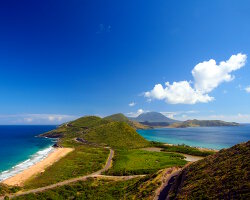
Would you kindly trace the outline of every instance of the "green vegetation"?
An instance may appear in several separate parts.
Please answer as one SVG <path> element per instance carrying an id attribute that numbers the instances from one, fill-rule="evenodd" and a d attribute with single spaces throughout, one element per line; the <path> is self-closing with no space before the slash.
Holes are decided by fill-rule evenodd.
<path id="1" fill-rule="evenodd" d="M 170 127 L 177 128 L 196 127 L 210 127 L 227 126 L 239 126 L 240 124 L 233 122 L 227 122 L 219 120 L 199 120 L 193 119 L 195 120 L 188 120 L 183 122 L 175 123 L 171 125 L 170 126 Z"/>
<path id="2" fill-rule="evenodd" d="M 20 187 L 12 186 L 14 187 L 10 186 L 6 186 L 8 185 L 2 184 L 0 182 L 0 196 L 11 193 L 15 193 L 19 191 L 21 188 Z"/>
<path id="3" fill-rule="evenodd" d="M 99 126 L 94 128 L 84 135 L 84 139 L 85 139 L 90 142 L 97 143 L 103 145 L 109 146 L 115 149 L 124 149 L 139 148 L 144 147 L 149 145 L 149 142 L 146 140 L 141 136 L 131 127 L 126 123 L 124 122 L 110 122 L 110 123 Z"/>
<path id="4" fill-rule="evenodd" d="M 121 122 L 125 122 L 135 129 L 148 129 L 151 127 L 142 124 L 138 122 L 129 120 L 126 116 L 121 113 L 117 113 L 119 114 L 115 114 L 104 118 L 104 119 L 112 121 Z"/>
<path id="5" fill-rule="evenodd" d="M 68 126 L 72 126 L 81 128 L 86 129 L 93 128 L 91 127 L 96 127 L 100 125 L 108 123 L 109 121 L 96 116 L 85 116 L 87 117 L 82 117 L 74 121 L 69 123 Z"/>
<path id="6" fill-rule="evenodd" d="M 157 152 L 153 152 L 142 150 L 137 150 L 126 150 L 116 151 L 112 168 L 105 173 L 109 175 L 114 175 L 118 176 L 125 175 L 146 174 L 153 173 L 161 169 L 174 166 L 182 166 L 186 164 L 186 160 L 183 160 L 184 157 L 178 154 L 171 153 Z"/>
<path id="7" fill-rule="evenodd" d="M 230 149 L 222 150 L 215 154 L 197 162 L 196 162 L 185 168 L 175 181 L 170 193 L 170 199 L 250 199 L 250 185 L 249 181 L 250 175 L 250 141 L 243 144 L 236 145 Z"/>
<path id="8" fill-rule="evenodd" d="M 121 113 L 117 113 L 119 114 L 115 114 L 105 117 L 104 119 L 108 120 L 121 122 L 125 122 L 129 123 L 130 121 L 126 116 Z"/>
<path id="9" fill-rule="evenodd" d="M 83 199 L 104 200 L 111 199 L 109 200 L 116 199 L 141 199 L 148 200 L 153 198 L 155 194 L 155 190 L 158 188 L 161 183 L 162 171 L 154 174 L 149 175 L 142 178 L 135 178 L 130 180 L 122 181 L 117 181 L 101 179 L 96 179 L 90 178 L 85 181 L 81 181 L 64 186 L 62 186 L 42 192 L 43 193 L 31 194 L 22 196 L 14 198 L 16 200 L 33 200 L 56 199 Z"/>
<path id="10" fill-rule="evenodd" d="M 88 145 L 77 145 L 74 151 L 70 153 L 62 159 L 57 162 L 48 168 L 41 174 L 39 174 L 26 182 L 24 187 L 25 189 L 36 188 L 48 185 L 65 180 L 75 177 L 77 177 L 85 175 L 90 174 L 101 169 L 105 164 L 107 158 L 109 154 L 109 150 L 104 148 L 87 146 Z"/>
<path id="11" fill-rule="evenodd" d="M 187 145 L 166 145 L 162 143 L 156 142 L 151 142 L 152 146 L 154 146 L 162 148 L 164 152 L 173 152 L 186 154 L 191 155 L 204 157 L 210 155 L 211 155 L 215 153 L 215 151 L 203 150 L 201 150 L 195 147 L 191 147 Z"/>

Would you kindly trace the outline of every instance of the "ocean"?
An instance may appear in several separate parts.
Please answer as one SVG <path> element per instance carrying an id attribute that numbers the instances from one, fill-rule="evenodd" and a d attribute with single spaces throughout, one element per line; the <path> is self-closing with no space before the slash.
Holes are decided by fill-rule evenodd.
<path id="1" fill-rule="evenodd" d="M 219 149 L 232 147 L 236 144 L 250 140 L 250 125 L 244 125 L 236 127 L 201 127 L 179 128 L 164 128 L 144 130 L 138 130 L 138 133 L 146 139 L 151 141 L 155 141 L 173 144 L 185 144 L 190 146 L 207 148 L 214 149 Z"/>
<path id="2" fill-rule="evenodd" d="M 56 126 L 50 125 L 43 126 L 38 125 L 34 126 L 17 125 L 13 126 L 5 125 L 1 125 L 0 128 L 0 181 L 4 180 L 22 171 L 28 167 L 36 163 L 45 158 L 48 154 L 55 149 L 51 147 L 55 142 L 55 140 L 46 138 L 42 138 L 36 137 L 38 135 L 56 128 Z"/>

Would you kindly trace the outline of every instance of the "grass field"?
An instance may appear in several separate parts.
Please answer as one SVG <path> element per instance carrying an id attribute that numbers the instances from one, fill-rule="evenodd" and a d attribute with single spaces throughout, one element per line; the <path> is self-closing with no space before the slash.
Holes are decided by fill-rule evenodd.
<path id="1" fill-rule="evenodd" d="M 186 164 L 187 162 L 183 159 L 184 157 L 178 154 L 173 153 L 155 152 L 151 152 L 143 150 L 122 150 L 120 151 L 116 151 L 112 168 L 106 172 L 106 174 L 111 175 L 127 175 L 142 174 L 146 174 L 153 173 L 161 169 L 174 166 L 182 166 Z"/>
<path id="2" fill-rule="evenodd" d="M 76 146 L 74 151 L 70 153 L 65 157 L 46 169 L 44 173 L 38 175 L 29 180 L 25 184 L 24 189 L 28 189 L 41 187 L 72 178 L 81 176 L 86 175 L 99 170 L 104 166 L 109 154 L 109 149 L 91 147 L 86 145 L 80 145 Z"/>

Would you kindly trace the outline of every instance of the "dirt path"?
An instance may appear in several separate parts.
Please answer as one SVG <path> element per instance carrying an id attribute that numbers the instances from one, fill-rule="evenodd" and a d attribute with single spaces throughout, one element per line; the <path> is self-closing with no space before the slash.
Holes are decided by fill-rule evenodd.
<path id="1" fill-rule="evenodd" d="M 158 190 L 158 194 L 155 196 L 154 200 L 165 200 L 168 195 L 170 189 L 174 181 L 176 176 L 178 176 L 178 175 L 181 171 L 182 170 L 177 168 L 170 171 L 170 173 L 167 177 L 165 181 L 162 185 L 159 191 Z"/>
<path id="2" fill-rule="evenodd" d="M 8 195 L 9 197 L 10 198 L 11 198 L 28 194 L 33 193 L 43 192 L 43 191 L 54 188 L 56 187 L 65 185 L 79 181 L 83 181 L 87 179 L 87 178 L 94 177 L 105 178 L 119 180 L 117 179 L 126 180 L 137 177 L 139 176 L 135 176 L 123 177 L 125 176 L 119 177 L 107 176 L 101 175 L 101 173 L 107 171 L 112 165 L 112 159 L 114 155 L 114 151 L 111 149 L 110 148 L 110 153 L 105 165 L 104 168 L 100 170 L 89 175 L 84 176 L 67 180 L 57 183 L 47 186 L 31 190 L 27 191 L 22 191 L 12 195 Z M 5 197 L 0 197 L 0 200 L 3 200 L 4 198 Z"/>

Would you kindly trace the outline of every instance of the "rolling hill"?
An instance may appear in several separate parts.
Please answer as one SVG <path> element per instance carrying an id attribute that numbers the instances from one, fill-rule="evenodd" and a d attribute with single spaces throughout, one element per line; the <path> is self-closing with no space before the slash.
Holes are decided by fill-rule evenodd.
<path id="1" fill-rule="evenodd" d="M 139 135 L 133 127 L 134 123 L 129 120 L 121 114 L 117 114 L 104 118 L 94 116 L 90 116 L 82 117 L 76 120 L 59 127 L 56 129 L 44 134 L 39 135 L 43 137 L 56 138 L 62 138 L 62 142 L 66 138 L 82 138 L 87 141 L 91 143 L 95 143 L 99 145 L 106 145 L 115 148 L 138 148 L 148 146 L 149 142 Z"/>
<path id="2" fill-rule="evenodd" d="M 223 150 L 213 155 L 209 156 L 204 159 L 194 163 L 188 166 L 178 175 L 173 184 L 171 188 L 167 199 L 250 199 L 250 186 L 249 182 L 250 178 L 250 140 L 246 143 L 238 144 L 231 148 Z"/>

